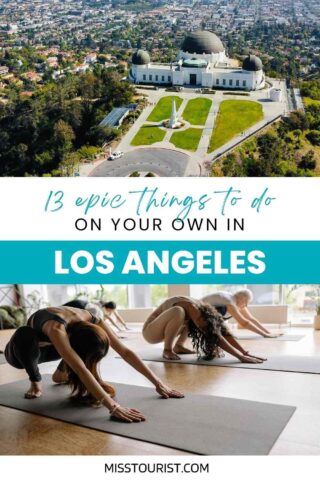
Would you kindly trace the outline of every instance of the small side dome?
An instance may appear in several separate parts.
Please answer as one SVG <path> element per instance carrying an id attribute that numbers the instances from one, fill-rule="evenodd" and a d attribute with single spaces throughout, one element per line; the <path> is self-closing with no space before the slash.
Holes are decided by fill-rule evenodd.
<path id="1" fill-rule="evenodd" d="M 263 69 L 263 65 L 261 59 L 258 57 L 254 55 L 248 55 L 243 62 L 243 66 L 241 67 L 245 70 L 250 71 L 259 71 Z"/>
<path id="2" fill-rule="evenodd" d="M 133 54 L 132 59 L 132 63 L 136 65 L 146 65 L 150 63 L 150 57 L 147 51 L 146 51 L 139 49 Z"/>

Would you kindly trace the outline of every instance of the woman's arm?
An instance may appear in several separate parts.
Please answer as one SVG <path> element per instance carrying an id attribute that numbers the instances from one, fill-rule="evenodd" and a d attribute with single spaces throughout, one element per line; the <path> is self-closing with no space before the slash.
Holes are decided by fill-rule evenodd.
<path id="1" fill-rule="evenodd" d="M 112 318 L 111 316 L 105 314 L 105 319 L 109 320 L 112 325 L 120 332 L 122 331 L 117 324 Z"/>
<path id="2" fill-rule="evenodd" d="M 230 337 L 227 339 L 220 335 L 219 340 L 219 347 L 231 355 L 235 357 L 241 361 L 243 363 L 262 363 L 262 360 L 255 357 L 247 356 L 241 346 L 241 352 L 230 343 L 229 342 Z"/>
<path id="3" fill-rule="evenodd" d="M 123 318 L 122 317 L 118 312 L 116 309 L 114 312 L 114 314 L 116 318 L 120 323 L 123 326 L 127 329 L 128 329 L 127 325 Z"/>
<path id="4" fill-rule="evenodd" d="M 237 349 L 241 354 L 245 356 L 254 358 L 262 361 L 266 361 L 268 359 L 264 358 L 255 356 L 250 354 L 248 350 L 247 352 L 238 341 L 232 335 L 224 334 L 223 336 L 227 341 L 230 345 Z"/>
<path id="5" fill-rule="evenodd" d="M 259 320 L 254 317 L 250 312 L 247 307 L 244 307 L 240 309 L 240 311 L 243 317 L 244 317 L 248 320 L 253 324 L 260 328 L 262 330 L 267 334 L 271 334 L 271 332 L 266 329 L 259 321 Z"/>
<path id="6" fill-rule="evenodd" d="M 162 382 L 133 351 L 126 347 L 126 345 L 119 340 L 119 339 L 109 327 L 104 320 L 99 324 L 106 332 L 108 336 L 110 341 L 110 345 L 124 360 L 136 370 L 148 379 L 156 388 L 157 392 L 161 395 L 166 398 L 175 397 L 179 398 L 184 396 L 182 394 L 165 386 Z"/>
<path id="7" fill-rule="evenodd" d="M 268 335 L 265 331 L 258 326 L 254 325 L 250 320 L 243 316 L 238 308 L 232 305 L 228 305 L 227 308 L 228 312 L 242 327 L 254 332 L 264 337 Z"/>

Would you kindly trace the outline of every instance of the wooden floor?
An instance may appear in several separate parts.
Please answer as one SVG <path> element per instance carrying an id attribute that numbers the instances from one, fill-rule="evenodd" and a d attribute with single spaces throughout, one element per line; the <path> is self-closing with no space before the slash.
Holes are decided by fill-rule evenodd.
<path id="1" fill-rule="evenodd" d="M 273 455 L 320 455 L 320 376 L 316 375 L 252 370 L 155 363 L 147 362 L 153 371 L 167 383 L 184 392 L 221 396 L 297 406 L 297 410 L 271 451 Z M 115 455 L 184 455 L 184 452 L 96 431 L 33 415 L 8 408 L 0 407 L 0 454 L 12 455 L 44 454 Z M 264 355 L 319 355 L 320 362 L 320 333 L 308 328 L 303 329 L 291 328 L 289 333 L 306 335 L 303 339 L 297 342 L 274 341 L 270 340 L 241 341 L 252 352 Z M 115 369 L 113 363 L 107 380 L 133 384 L 150 386 L 146 380 L 121 360 L 117 360 Z M 0 366 L 0 385 L 27 377 L 22 371 L 16 370 L 6 364 Z M 146 347 L 140 334 L 132 334 L 125 341 L 130 348 Z M 3 349 L 13 331 L 0 331 L 0 349 Z M 43 371 L 49 373 L 53 367 L 48 364 Z"/>

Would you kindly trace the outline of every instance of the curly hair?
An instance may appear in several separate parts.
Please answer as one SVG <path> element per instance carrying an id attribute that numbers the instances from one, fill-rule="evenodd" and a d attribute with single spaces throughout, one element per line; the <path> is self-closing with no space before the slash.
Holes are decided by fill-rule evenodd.
<path id="1" fill-rule="evenodd" d="M 193 347 L 198 355 L 198 359 L 202 358 L 205 360 L 211 360 L 214 358 L 223 356 L 223 352 L 219 346 L 219 337 L 226 335 L 232 335 L 224 324 L 224 320 L 221 314 L 212 306 L 205 304 L 201 304 L 199 308 L 202 319 L 206 324 L 205 329 L 200 329 L 190 318 L 188 324 L 188 335 L 192 341 Z"/>

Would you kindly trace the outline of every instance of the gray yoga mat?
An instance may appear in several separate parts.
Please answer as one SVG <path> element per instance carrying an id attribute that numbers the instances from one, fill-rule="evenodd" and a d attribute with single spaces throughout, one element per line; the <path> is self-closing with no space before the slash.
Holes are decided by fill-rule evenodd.
<path id="1" fill-rule="evenodd" d="M 2 354 L 0 354 L 0 365 L 7 363 L 4 355 Z"/>
<path id="2" fill-rule="evenodd" d="M 25 400 L 23 395 L 29 385 L 26 380 L 0 386 L 0 405 L 32 413 L 105 432 L 198 454 L 209 455 L 267 455 L 295 411 L 295 407 L 220 397 L 201 395 L 188 395 L 182 399 L 161 399 L 152 388 L 121 384 L 113 384 L 117 391 L 117 400 L 123 405 L 138 409 L 146 415 L 147 421 L 139 423 L 127 424 L 109 419 L 106 409 L 77 405 L 68 399 L 69 389 L 65 386 L 51 385 L 49 376 L 44 376 L 44 396 L 35 400 Z"/>
<path id="3" fill-rule="evenodd" d="M 181 355 L 181 360 L 166 360 L 162 358 L 162 349 L 150 349 L 138 352 L 137 352 L 142 359 L 146 361 L 164 362 L 173 363 L 201 365 L 209 366 L 239 368 L 266 370 L 279 371 L 301 373 L 320 374 L 320 356 L 290 356 L 286 355 L 280 356 L 270 356 L 267 361 L 259 364 L 250 364 L 242 363 L 235 358 L 227 354 L 224 357 L 208 361 L 202 359 L 198 360 L 196 355 Z"/>
<path id="4" fill-rule="evenodd" d="M 285 334 L 279 337 L 273 338 L 265 338 L 259 335 L 253 334 L 245 333 L 243 334 L 239 334 L 235 335 L 235 338 L 239 340 L 259 340 L 280 341 L 298 341 L 305 337 L 304 335 L 295 335 Z"/>

